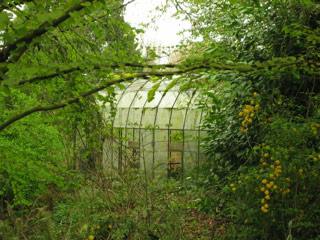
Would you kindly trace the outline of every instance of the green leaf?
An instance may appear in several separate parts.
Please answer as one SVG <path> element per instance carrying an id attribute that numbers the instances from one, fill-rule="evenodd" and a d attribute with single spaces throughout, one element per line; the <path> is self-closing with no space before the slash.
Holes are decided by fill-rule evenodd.
<path id="1" fill-rule="evenodd" d="M 81 4 L 81 5 L 87 7 L 91 5 L 91 3 L 89 2 L 84 2 L 82 3 Z"/>
<path id="2" fill-rule="evenodd" d="M 180 80 L 180 78 L 177 78 L 175 79 L 168 84 L 165 90 L 163 95 L 167 95 L 165 94 L 176 85 Z"/>
<path id="3" fill-rule="evenodd" d="M 4 11 L 0 13 L 0 30 L 4 30 L 6 29 L 9 22 L 9 20 L 8 13 Z"/>
<path id="4" fill-rule="evenodd" d="M 155 95 L 155 93 L 160 86 L 161 82 L 156 83 L 158 84 L 153 85 L 153 86 L 149 92 L 148 93 L 148 102 L 150 102 L 154 99 Z"/>

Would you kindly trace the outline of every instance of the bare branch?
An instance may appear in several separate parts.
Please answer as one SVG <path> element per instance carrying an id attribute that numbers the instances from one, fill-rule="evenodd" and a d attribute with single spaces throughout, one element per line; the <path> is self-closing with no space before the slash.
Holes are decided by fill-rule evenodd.
<path id="1" fill-rule="evenodd" d="M 132 1 L 128 1 L 128 2 L 123 4 L 119 7 L 116 9 L 114 10 L 119 10 L 127 6 L 137 0 L 130 0 Z"/>

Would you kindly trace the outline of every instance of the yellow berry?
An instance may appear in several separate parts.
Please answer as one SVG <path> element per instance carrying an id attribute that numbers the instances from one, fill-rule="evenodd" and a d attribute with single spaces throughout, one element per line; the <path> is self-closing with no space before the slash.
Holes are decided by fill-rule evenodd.
<path id="1" fill-rule="evenodd" d="M 266 178 L 265 180 L 264 178 L 262 181 L 263 184 L 266 184 L 267 182 Z"/>
<path id="2" fill-rule="evenodd" d="M 94 236 L 90 235 L 89 238 L 89 240 L 94 240 Z"/>
<path id="3" fill-rule="evenodd" d="M 264 157 L 268 157 L 270 155 L 268 153 L 264 153 Z"/>
<path id="4" fill-rule="evenodd" d="M 273 180 L 272 182 L 271 180 L 270 185 L 273 186 L 274 184 Z"/>
<path id="5" fill-rule="evenodd" d="M 242 117 L 243 115 L 242 111 L 241 113 L 240 111 L 239 116 Z"/>
<path id="6" fill-rule="evenodd" d="M 266 186 L 267 188 L 271 188 L 271 184 L 266 184 Z"/>
<path id="7" fill-rule="evenodd" d="M 277 189 L 277 185 L 275 185 L 274 184 L 273 189 Z"/>
<path id="8" fill-rule="evenodd" d="M 274 169 L 274 165 L 270 165 L 270 168 Z"/>
<path id="9" fill-rule="evenodd" d="M 265 198 L 265 199 L 269 200 L 270 199 L 270 195 L 266 195 Z"/>
<path id="10" fill-rule="evenodd" d="M 261 187 L 260 191 L 261 190 L 263 193 L 265 191 L 265 187 Z"/>
<path id="11" fill-rule="evenodd" d="M 261 202 L 262 204 L 265 203 L 265 199 L 261 199 Z"/>
<path id="12" fill-rule="evenodd" d="M 265 203 L 264 208 L 268 208 L 269 206 L 270 205 L 266 204 Z"/>
<path id="13" fill-rule="evenodd" d="M 254 97 L 257 97 L 258 93 L 257 95 L 257 92 L 254 92 L 253 96 L 254 94 Z"/>
<path id="14" fill-rule="evenodd" d="M 298 171 L 301 175 L 303 173 L 303 169 L 299 169 Z"/>
<path id="15" fill-rule="evenodd" d="M 236 188 L 234 187 L 233 186 L 232 191 L 236 191 Z"/>
<path id="16" fill-rule="evenodd" d="M 254 117 L 254 113 L 251 113 L 250 116 L 252 119 Z"/>
<path id="17" fill-rule="evenodd" d="M 262 165 L 265 166 L 268 164 L 265 162 L 263 162 Z"/>
<path id="18" fill-rule="evenodd" d="M 277 160 L 274 162 L 278 165 L 281 163 L 279 162 L 281 161 Z"/>
<path id="19" fill-rule="evenodd" d="M 253 100 L 251 100 L 250 103 L 252 105 L 254 105 L 255 104 Z"/>
<path id="20" fill-rule="evenodd" d="M 265 195 L 269 195 L 269 190 L 266 190 L 265 193 Z"/>
<path id="21" fill-rule="evenodd" d="M 240 180 L 239 179 L 238 184 L 241 184 L 243 182 Z"/>

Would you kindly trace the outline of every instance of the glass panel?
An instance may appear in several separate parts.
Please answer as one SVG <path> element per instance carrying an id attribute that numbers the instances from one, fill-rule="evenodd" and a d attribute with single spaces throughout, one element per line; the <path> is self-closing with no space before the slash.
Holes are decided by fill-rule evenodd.
<path id="1" fill-rule="evenodd" d="M 154 83 L 150 81 L 146 81 L 148 82 L 144 85 L 143 89 L 140 90 L 143 91 L 147 91 L 147 93 L 150 89 L 151 91 L 152 86 L 156 83 Z"/>
<path id="2" fill-rule="evenodd" d="M 145 84 L 147 80 L 143 79 L 137 79 L 139 80 L 135 80 L 130 86 L 130 87 L 127 88 L 126 92 L 136 92 L 141 89 L 143 89 L 144 85 Z"/>
<path id="3" fill-rule="evenodd" d="M 146 108 L 142 113 L 141 127 L 148 128 L 154 128 L 154 123 L 156 110 L 154 109 Z"/>
<path id="4" fill-rule="evenodd" d="M 198 146 L 198 136 L 197 138 L 198 133 L 195 129 L 194 131 L 184 131 L 184 151 L 187 152 L 197 152 Z"/>
<path id="5" fill-rule="evenodd" d="M 139 126 L 139 125 L 141 118 L 142 108 L 138 109 L 133 109 L 131 108 L 129 112 L 129 114 L 128 119 L 126 125 L 127 123 L 127 127 L 134 127 L 138 128 Z"/>
<path id="6" fill-rule="evenodd" d="M 146 166 L 146 170 L 148 175 L 152 175 L 153 171 L 153 130 L 147 129 L 149 130 L 144 129 L 146 130 L 141 130 L 140 139 L 141 151 L 140 166 L 141 173 L 144 174 L 144 166 Z"/>
<path id="7" fill-rule="evenodd" d="M 159 108 L 172 108 L 173 105 L 175 101 L 178 96 L 178 92 L 174 92 L 171 91 L 167 92 L 165 96 L 163 98 L 159 106 Z M 160 93 L 163 94 L 163 92 Z"/>
<path id="8" fill-rule="evenodd" d="M 136 94 L 135 90 L 134 92 L 125 92 L 124 94 L 120 100 L 118 104 L 118 107 L 121 108 L 129 108 L 129 107 L 133 100 Z"/>
<path id="9" fill-rule="evenodd" d="M 185 126 L 184 128 L 187 129 L 197 129 L 198 125 L 197 122 L 201 119 L 199 119 L 201 111 L 197 109 L 195 109 L 189 108 L 187 112 Z"/>
<path id="10" fill-rule="evenodd" d="M 142 108 L 146 102 L 147 101 L 148 93 L 149 92 L 143 91 L 139 91 L 137 94 L 136 98 L 135 98 L 131 107 L 134 108 Z"/>
<path id="11" fill-rule="evenodd" d="M 114 123 L 114 127 L 125 127 L 126 125 L 127 116 L 128 112 L 128 108 L 118 108 L 118 109 L 115 119 Z"/>
<path id="12" fill-rule="evenodd" d="M 156 120 L 156 124 L 155 124 L 157 128 L 159 128 L 163 129 L 168 128 L 169 119 L 170 115 L 170 109 L 166 109 L 160 108 L 159 107 Z"/>
<path id="13" fill-rule="evenodd" d="M 179 95 L 179 96 L 175 104 L 174 108 L 182 109 L 186 109 L 188 106 L 188 102 L 189 104 L 192 95 L 191 92 L 181 92 Z"/>
<path id="14" fill-rule="evenodd" d="M 183 110 L 173 109 L 171 120 L 171 127 L 169 128 L 178 129 L 182 129 L 185 117 L 185 110 Z"/>
<path id="15" fill-rule="evenodd" d="M 168 144 L 167 137 L 167 131 L 161 130 L 155 130 L 155 147 L 154 166 L 154 174 L 157 176 L 166 176 L 167 174 L 167 163 L 168 155 L 167 142 Z"/>

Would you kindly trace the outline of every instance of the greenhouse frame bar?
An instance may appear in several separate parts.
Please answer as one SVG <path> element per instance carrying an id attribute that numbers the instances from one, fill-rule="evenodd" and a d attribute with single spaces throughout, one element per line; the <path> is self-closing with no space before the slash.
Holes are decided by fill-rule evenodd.
<path id="1" fill-rule="evenodd" d="M 105 169 L 110 169 L 122 172 L 124 170 L 130 168 L 137 168 L 143 172 L 147 172 L 150 176 L 172 176 L 176 177 L 184 175 L 200 165 L 205 160 L 205 156 L 201 147 L 201 141 L 206 135 L 207 131 L 201 128 L 201 123 L 204 116 L 204 111 L 196 106 L 201 96 L 197 89 L 190 89 L 186 91 L 180 91 L 178 84 L 166 92 L 166 87 L 173 81 L 165 78 L 160 80 L 160 87 L 156 90 L 153 101 L 148 102 L 148 93 L 156 83 L 143 79 L 136 80 L 126 86 L 125 90 L 118 89 L 114 106 L 116 113 L 114 119 L 110 118 L 111 106 L 107 105 L 105 108 L 105 118 L 111 126 L 110 135 L 105 141 L 103 153 L 103 161 Z"/>

